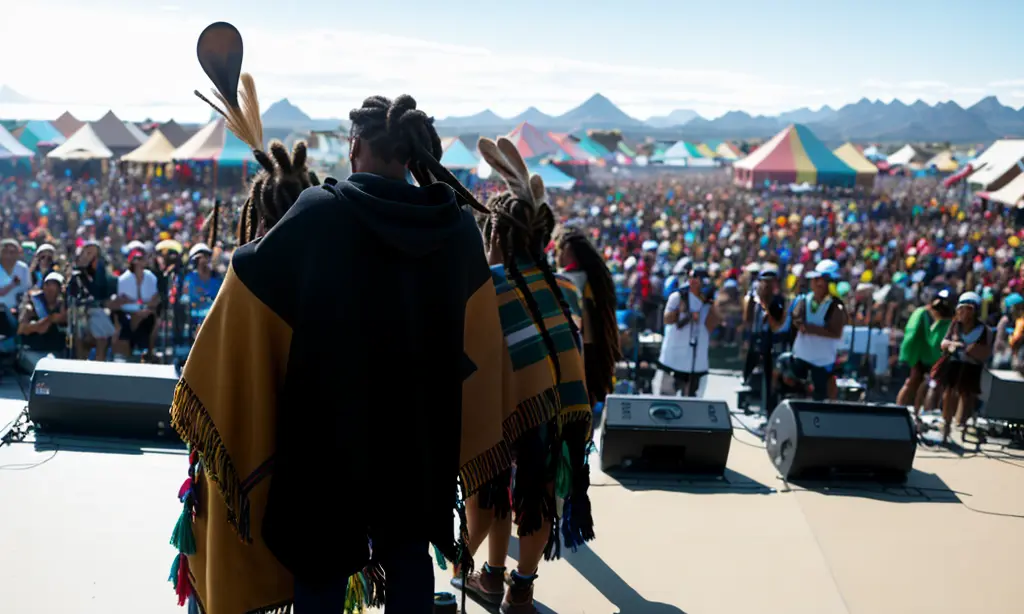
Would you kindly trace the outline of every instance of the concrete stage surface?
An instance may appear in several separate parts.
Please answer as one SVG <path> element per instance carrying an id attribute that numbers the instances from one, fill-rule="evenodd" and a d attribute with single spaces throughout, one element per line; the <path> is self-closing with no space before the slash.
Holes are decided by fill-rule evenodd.
<path id="1" fill-rule="evenodd" d="M 620 482 L 595 474 L 592 492 L 598 539 L 587 548 L 541 568 L 536 595 L 541 612 L 603 614 L 805 614 L 1024 613 L 1020 575 L 1024 559 L 1024 520 L 978 512 L 1024 515 L 1024 461 L 993 450 L 986 457 L 921 446 L 908 487 L 886 489 L 868 484 L 855 489 L 787 490 L 769 463 L 758 438 L 737 427 L 724 481 L 632 480 Z M 19 614 L 172 614 L 181 612 L 166 577 L 174 554 L 167 541 L 180 510 L 175 495 L 185 473 L 184 450 L 151 449 L 124 442 L 65 439 L 0 446 L 0 585 L 4 590 L 4 612 Z M 0 400 L 0 429 L 24 406 L 20 390 L 7 379 Z M 737 378 L 714 375 L 706 396 L 733 401 Z M 448 589 L 448 573 L 437 570 L 437 588 Z M 487 611 L 470 602 L 469 613 Z"/>

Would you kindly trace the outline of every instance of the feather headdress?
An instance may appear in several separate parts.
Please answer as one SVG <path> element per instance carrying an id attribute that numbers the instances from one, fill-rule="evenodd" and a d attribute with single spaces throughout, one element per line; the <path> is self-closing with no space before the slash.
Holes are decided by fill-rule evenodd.
<path id="1" fill-rule="evenodd" d="M 205 102 L 224 118 L 229 129 L 253 150 L 263 150 L 263 130 L 258 98 L 253 77 L 247 73 L 241 73 L 243 46 L 241 35 L 233 25 L 225 22 L 217 22 L 207 27 L 201 34 L 197 43 L 197 56 L 204 71 L 214 84 L 213 96 L 224 106 L 219 106 L 196 90 L 195 95 Z"/>

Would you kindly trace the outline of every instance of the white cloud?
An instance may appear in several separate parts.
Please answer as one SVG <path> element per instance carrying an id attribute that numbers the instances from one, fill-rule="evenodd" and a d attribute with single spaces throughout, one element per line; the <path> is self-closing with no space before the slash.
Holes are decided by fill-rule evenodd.
<path id="1" fill-rule="evenodd" d="M 992 88 L 1017 87 L 1024 87 L 1024 79 L 1010 79 L 1006 80 L 1002 80 L 990 82 L 988 85 Z"/>
<path id="2" fill-rule="evenodd" d="M 343 117 L 367 95 L 412 93 L 424 109 L 438 116 L 470 114 L 488 107 L 500 114 L 514 115 L 531 104 L 550 114 L 564 112 L 599 90 L 630 114 L 640 118 L 688 107 L 712 118 L 734 108 L 762 115 L 798 107 L 838 106 L 861 97 L 866 88 L 876 97 L 946 99 L 953 94 L 948 84 L 933 81 L 863 82 L 860 89 L 808 87 L 772 82 L 758 75 L 718 70 L 663 69 L 646 66 L 612 65 L 558 57 L 543 51 L 515 53 L 358 31 L 346 31 L 310 22 L 310 28 L 268 31 L 242 17 L 235 22 L 245 38 L 245 68 L 255 76 L 264 106 L 285 96 L 315 117 Z M 11 59 L 32 50 L 32 61 L 5 63 L 0 80 L 33 99 L 55 103 L 37 116 L 48 117 L 67 107 L 87 119 L 100 115 L 107 106 L 126 117 L 173 117 L 194 121 L 206 119 L 210 111 L 191 94 L 195 88 L 205 92 L 211 86 L 195 60 L 195 37 L 212 20 L 168 3 L 158 15 L 96 9 L 65 9 L 57 20 L 31 3 L 19 3 L 0 25 L 0 54 Z M 40 45 L 37 31 L 18 24 L 47 22 L 46 45 Z"/>

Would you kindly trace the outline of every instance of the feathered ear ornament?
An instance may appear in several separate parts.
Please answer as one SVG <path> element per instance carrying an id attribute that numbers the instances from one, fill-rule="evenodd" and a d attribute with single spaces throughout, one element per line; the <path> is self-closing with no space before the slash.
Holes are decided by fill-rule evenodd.
<path id="1" fill-rule="evenodd" d="M 535 200 L 531 189 L 529 173 L 525 161 L 513 143 L 505 137 L 500 137 L 496 142 L 487 138 L 480 138 L 478 142 L 478 149 L 485 160 L 502 178 L 510 191 L 516 198 L 531 204 L 535 209 L 540 203 Z"/>
<path id="2" fill-rule="evenodd" d="M 225 22 L 217 22 L 209 26 L 200 34 L 197 44 L 197 56 L 200 64 L 215 87 L 212 94 L 223 105 L 223 109 L 196 90 L 194 94 L 225 118 L 227 127 L 253 150 L 263 150 L 263 131 L 258 98 L 253 78 L 247 73 L 241 73 L 243 46 L 241 35 L 233 25 Z"/>

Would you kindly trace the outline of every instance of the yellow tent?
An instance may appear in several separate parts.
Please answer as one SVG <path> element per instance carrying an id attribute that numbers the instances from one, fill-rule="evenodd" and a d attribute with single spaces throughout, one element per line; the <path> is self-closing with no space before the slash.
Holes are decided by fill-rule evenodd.
<path id="1" fill-rule="evenodd" d="M 952 152 L 947 150 L 936 155 L 925 163 L 925 168 L 935 167 L 939 172 L 948 173 L 954 172 L 959 168 L 959 164 L 953 159 Z"/>
<path id="2" fill-rule="evenodd" d="M 715 150 L 718 156 L 727 160 L 737 160 L 742 157 L 738 150 L 732 145 L 726 142 L 720 142 Z"/>
<path id="3" fill-rule="evenodd" d="M 878 171 L 877 167 L 872 163 L 851 143 L 847 143 L 832 152 L 848 166 L 855 170 L 857 174 L 856 185 L 869 189 L 873 188 Z"/>
<path id="4" fill-rule="evenodd" d="M 703 157 L 708 158 L 714 158 L 719 157 L 717 153 L 706 145 L 707 144 L 701 144 L 697 145 L 697 150 Z"/>
<path id="5" fill-rule="evenodd" d="M 122 156 L 121 160 L 126 162 L 164 164 L 172 162 L 172 155 L 176 148 L 163 134 L 159 128 L 152 132 L 148 139 L 136 149 Z"/>

